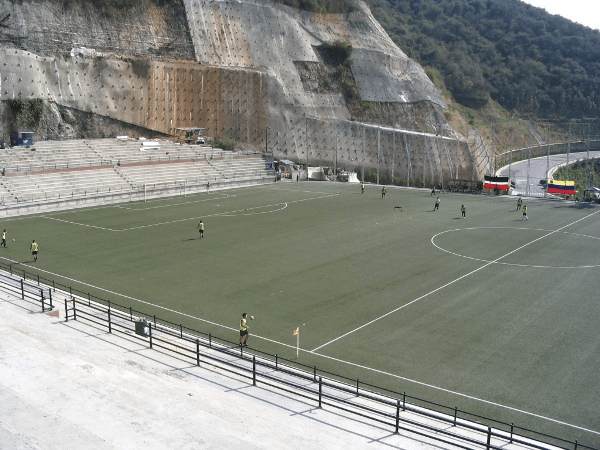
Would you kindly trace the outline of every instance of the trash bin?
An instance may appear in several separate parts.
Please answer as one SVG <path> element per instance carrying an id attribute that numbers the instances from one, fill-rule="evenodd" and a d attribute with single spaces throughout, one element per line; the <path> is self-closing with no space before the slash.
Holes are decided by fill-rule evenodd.
<path id="1" fill-rule="evenodd" d="M 141 318 L 135 322 L 135 333 L 142 336 L 147 337 L 149 336 L 149 328 L 148 323 L 146 318 Z"/>

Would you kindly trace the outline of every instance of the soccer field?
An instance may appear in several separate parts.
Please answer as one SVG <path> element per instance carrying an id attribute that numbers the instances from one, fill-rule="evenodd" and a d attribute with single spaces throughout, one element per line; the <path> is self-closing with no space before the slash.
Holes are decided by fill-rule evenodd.
<path id="1" fill-rule="evenodd" d="M 300 327 L 300 362 L 371 384 L 573 440 L 589 446 L 600 446 L 600 349 L 598 283 L 600 260 L 600 208 L 587 204 L 526 198 L 529 220 L 524 222 L 513 197 L 440 193 L 441 205 L 437 212 L 429 190 L 388 187 L 385 200 L 377 186 L 367 186 L 364 195 L 356 184 L 288 182 L 195 195 L 32 215 L 3 220 L 8 233 L 8 248 L 0 248 L 3 261 L 97 296 L 236 342 L 241 312 L 252 314 L 250 347 L 292 359 L 296 357 L 295 327 Z M 40 244 L 39 260 L 34 263 L 28 247 L 33 238 Z M 205 222 L 205 239 L 199 239 L 198 220 Z M 466 205 L 466 219 L 461 218 L 460 207 Z"/>

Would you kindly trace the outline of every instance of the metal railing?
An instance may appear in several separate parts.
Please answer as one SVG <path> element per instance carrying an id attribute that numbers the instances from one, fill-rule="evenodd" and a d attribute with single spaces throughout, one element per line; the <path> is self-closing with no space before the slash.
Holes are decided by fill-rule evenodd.
<path id="1" fill-rule="evenodd" d="M 465 449 L 480 448 L 501 450 L 511 443 L 533 449 L 547 449 L 548 445 L 564 449 L 595 449 L 579 443 L 479 415 L 412 396 L 404 392 L 394 392 L 360 380 L 329 372 L 253 348 L 250 350 L 226 339 L 186 327 L 92 295 L 0 262 L 0 290 L 40 306 L 43 311 L 51 310 L 59 304 L 64 307 L 65 321 L 73 320 L 84 321 L 92 326 L 124 337 L 200 367 L 205 365 L 248 379 L 253 386 L 263 385 L 312 402 L 320 408 L 326 407 L 372 421 L 396 433 L 402 431 L 429 438 L 438 442 Z"/>

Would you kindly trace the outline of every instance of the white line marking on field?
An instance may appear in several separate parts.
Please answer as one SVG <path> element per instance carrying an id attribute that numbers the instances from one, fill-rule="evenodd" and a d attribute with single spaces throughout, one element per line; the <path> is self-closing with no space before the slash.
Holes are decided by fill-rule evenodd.
<path id="1" fill-rule="evenodd" d="M 269 187 L 270 190 L 283 191 L 294 192 L 298 192 L 316 194 L 322 194 L 327 197 L 328 196 L 335 196 L 339 194 L 333 194 L 329 192 L 325 192 L 308 190 L 297 189 L 293 189 L 278 187 Z"/>
<path id="2" fill-rule="evenodd" d="M 600 432 L 596 431 L 548 417 L 509 406 L 476 397 L 466 394 L 414 380 L 391 373 L 343 360 L 311 351 L 299 349 L 302 351 L 313 354 L 317 356 L 332 360 L 349 365 L 395 378 L 400 379 L 420 385 L 430 388 L 473 400 L 498 407 L 521 413 L 530 416 L 543 419 L 554 423 L 559 424 L 598 435 L 600 435 Z M 296 347 L 291 345 L 288 347 Z"/>
<path id="3" fill-rule="evenodd" d="M 201 218 L 210 217 L 227 216 L 225 217 L 234 216 L 260 214 L 270 213 L 280 211 L 288 207 L 289 204 L 315 200 L 334 196 L 337 194 L 325 194 L 323 195 L 304 199 L 294 200 L 272 204 L 258 206 L 237 210 L 216 213 L 195 217 L 182 219 L 166 222 L 151 224 L 119 230 L 117 231 L 127 231 L 144 228 L 161 225 L 163 225 L 190 220 L 197 220 Z M 249 213 L 246 211 L 250 211 L 264 208 L 275 208 L 270 211 Z"/>
<path id="4" fill-rule="evenodd" d="M 434 235 L 431 240 L 432 244 L 438 249 L 454 256 L 460 257 L 476 261 L 489 263 L 491 261 L 484 259 L 465 255 L 451 251 L 437 245 L 434 241 L 435 238 L 443 234 L 453 232 L 467 230 L 490 229 L 515 230 L 525 230 L 532 231 L 551 232 L 551 230 L 519 227 L 469 227 L 465 228 L 461 228 L 443 231 Z M 569 266 L 555 266 L 545 265 L 525 264 L 502 262 L 495 261 L 494 263 L 504 265 L 522 267 L 540 268 L 549 269 L 575 269 L 596 268 L 600 266 L 600 264 L 591 265 Z M 600 240 L 600 237 L 596 237 L 577 233 L 561 232 L 564 234 L 580 237 L 593 240 Z"/>
<path id="5" fill-rule="evenodd" d="M 166 225 L 186 221 L 203 219 L 209 217 L 216 217 L 220 216 L 229 217 L 248 215 L 264 214 L 277 212 L 286 209 L 290 204 L 336 196 L 336 194 L 322 193 L 323 195 L 320 196 L 265 205 L 236 210 L 221 212 L 210 214 L 206 214 L 196 217 L 191 217 L 163 222 L 156 223 L 121 229 L 115 229 L 59 219 L 51 216 L 41 215 L 42 218 L 64 222 L 65 223 L 115 232 L 121 232 L 134 230 L 157 226 Z M 247 212 L 264 208 L 274 208 L 270 210 L 261 212 Z M 154 209 L 154 207 L 142 209 L 132 209 L 135 211 L 143 211 L 147 209 Z M 172 205 L 164 205 L 155 208 L 163 207 Z M 221 200 L 225 197 L 220 197 Z M 174 205 L 180 205 L 182 203 Z"/>
<path id="6" fill-rule="evenodd" d="M 214 216 L 223 216 L 230 217 L 252 215 L 265 214 L 280 211 L 288 207 L 288 203 L 281 203 L 283 204 L 269 205 L 269 207 L 283 205 L 278 208 L 260 212 L 252 212 L 248 213 L 247 211 L 252 211 L 250 210 L 265 208 L 261 206 L 252 208 L 245 208 L 242 213 L 242 210 L 240 210 L 224 213 L 215 213 Z M 205 217 L 210 217 L 209 215 Z"/>
<path id="7" fill-rule="evenodd" d="M 77 222 L 69 221 L 63 219 L 55 218 L 56 217 L 42 215 L 41 217 L 49 220 L 53 220 L 70 224 L 75 225 L 99 229 L 107 231 L 111 231 L 115 232 L 120 230 L 108 228 L 98 226 L 87 224 Z"/>
<path id="8" fill-rule="evenodd" d="M 198 200 L 184 202 L 164 204 L 165 205 L 152 206 L 141 208 L 129 207 L 118 205 L 114 205 L 114 209 L 122 209 L 134 211 L 143 211 L 161 208 L 171 207 L 184 205 L 204 202 L 216 200 L 223 200 L 227 198 L 231 198 L 237 196 L 234 194 L 230 195 L 224 194 L 217 197 L 212 195 L 210 198 L 205 198 Z"/>
<path id="9" fill-rule="evenodd" d="M 409 302 L 374 319 L 340 336 L 313 349 L 312 351 L 318 350 L 374 323 L 427 297 L 483 269 L 512 254 L 538 241 L 556 233 L 557 233 L 563 229 L 590 217 L 596 214 L 600 211 L 596 211 L 556 230 L 550 232 L 527 243 L 492 261 L 488 262 L 482 266 L 445 284 Z"/>
<path id="10" fill-rule="evenodd" d="M 209 324 L 232 330 L 236 329 L 228 327 L 219 324 L 184 313 L 162 306 L 158 305 L 129 296 L 122 294 L 84 282 L 72 278 L 35 267 L 36 271 L 41 272 L 89 287 L 93 288 L 106 293 L 116 295 L 116 296 L 134 301 L 173 313 L 196 320 L 205 322 Z M 34 267 L 28 264 L 13 260 L 4 257 L 0 257 L 2 259 L 18 265 L 23 265 L 29 267 Z"/>

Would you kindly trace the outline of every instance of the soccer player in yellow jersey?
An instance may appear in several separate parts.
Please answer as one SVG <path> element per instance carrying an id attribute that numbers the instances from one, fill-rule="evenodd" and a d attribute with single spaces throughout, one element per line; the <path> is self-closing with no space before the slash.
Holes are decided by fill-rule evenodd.
<path id="1" fill-rule="evenodd" d="M 37 261 L 39 246 L 34 239 L 30 247 L 34 260 L 34 262 Z"/>
<path id="2" fill-rule="evenodd" d="M 6 247 L 6 229 L 4 229 L 2 233 L 2 240 L 0 244 L 1 245 L 5 247 Z"/>
<path id="3" fill-rule="evenodd" d="M 247 313 L 243 313 L 242 315 L 242 319 L 240 321 L 240 338 L 239 342 L 240 346 L 248 346 L 247 342 L 249 337 L 249 331 L 248 333 L 249 326 L 247 326 Z"/>
<path id="4" fill-rule="evenodd" d="M 203 239 L 204 235 L 204 224 L 202 220 L 201 219 L 197 227 L 199 231 L 200 235 L 200 238 Z"/>

